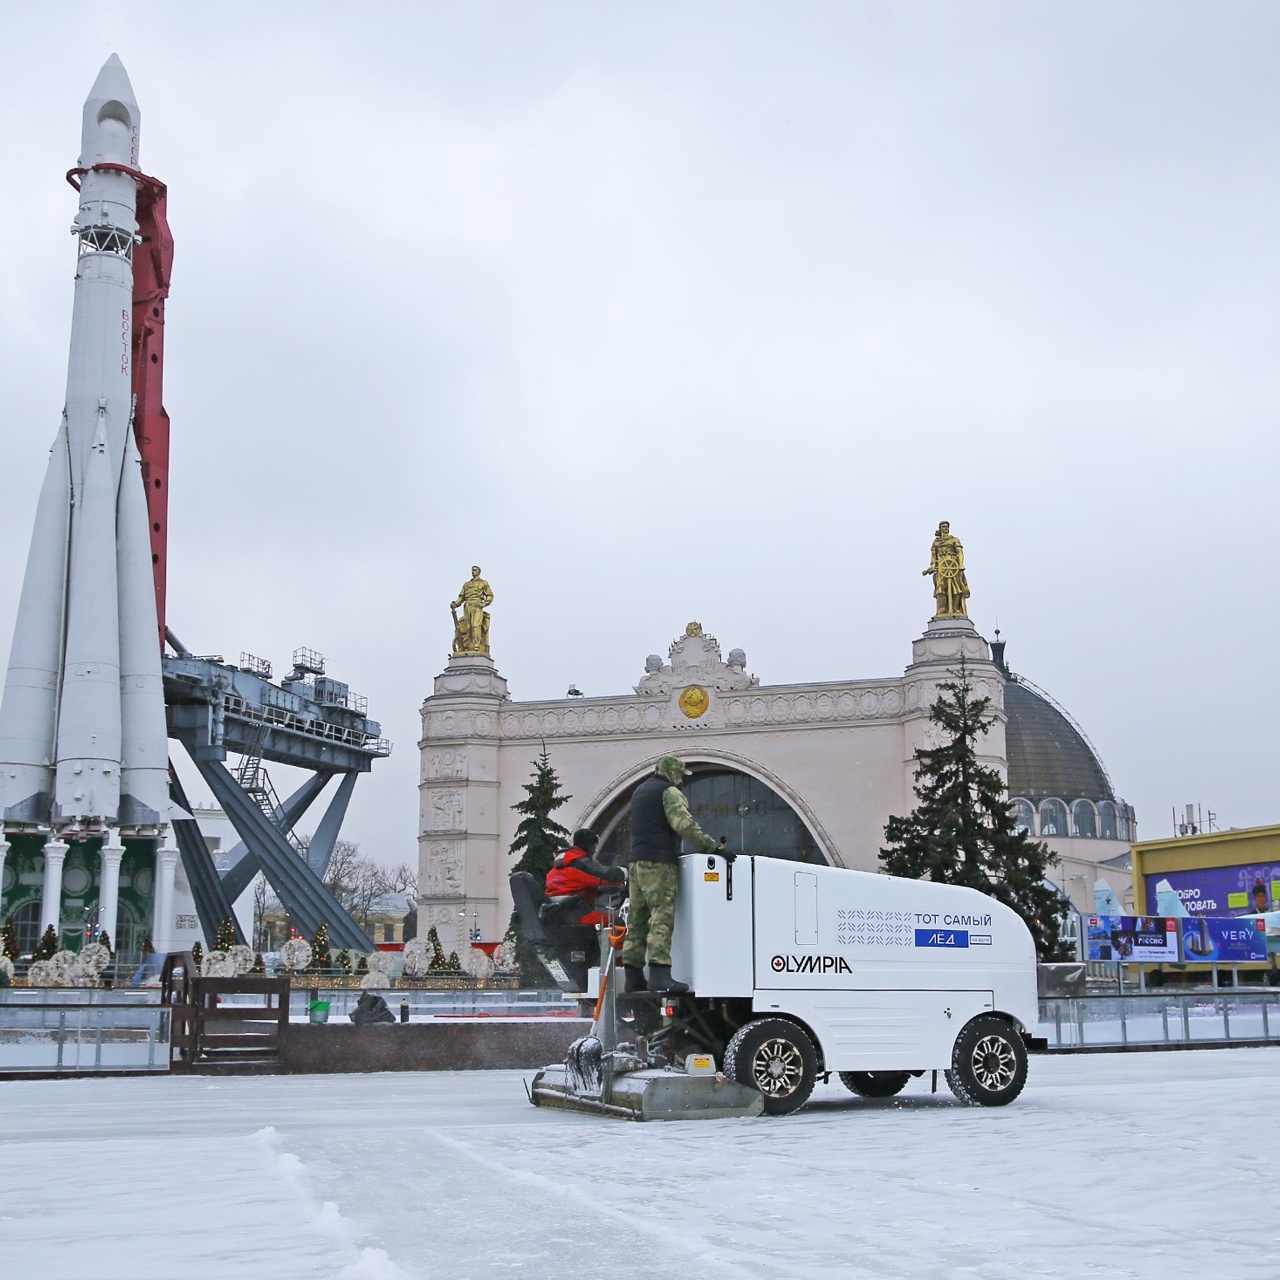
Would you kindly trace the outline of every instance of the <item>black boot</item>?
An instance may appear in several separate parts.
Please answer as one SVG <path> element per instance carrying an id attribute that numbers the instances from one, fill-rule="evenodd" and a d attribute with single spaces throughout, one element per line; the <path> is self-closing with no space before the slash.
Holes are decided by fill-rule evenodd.
<path id="1" fill-rule="evenodd" d="M 623 989 L 623 994 L 633 994 L 646 991 L 648 987 L 646 982 L 643 968 L 639 966 L 623 965 L 624 982 Z"/>
<path id="2" fill-rule="evenodd" d="M 671 975 L 671 966 L 651 963 L 649 965 L 649 989 L 660 992 L 675 993 L 684 993 L 689 991 L 688 985 L 673 979 Z"/>

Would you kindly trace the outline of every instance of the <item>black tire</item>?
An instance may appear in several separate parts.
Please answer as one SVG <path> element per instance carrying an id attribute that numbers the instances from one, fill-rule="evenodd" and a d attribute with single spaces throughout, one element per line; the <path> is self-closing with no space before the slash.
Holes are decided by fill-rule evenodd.
<path id="1" fill-rule="evenodd" d="M 993 1016 L 979 1016 L 963 1027 L 953 1047 L 952 1068 L 944 1072 L 948 1085 L 957 1098 L 968 1105 L 995 1106 L 1007 1105 L 1019 1096 L 1026 1082 L 1028 1062 L 1026 1048 L 1018 1031 L 1011 1023 Z"/>
<path id="2" fill-rule="evenodd" d="M 799 1026 L 785 1019 L 765 1018 L 747 1024 L 734 1034 L 725 1051 L 723 1066 L 725 1075 L 740 1083 L 759 1089 L 764 1099 L 764 1112 L 771 1115 L 789 1114 L 799 1109 L 807 1102 L 816 1082 L 817 1070 L 817 1055 L 811 1040 Z"/>
<path id="3" fill-rule="evenodd" d="M 840 1072 L 839 1077 L 843 1085 L 856 1095 L 866 1098 L 888 1098 L 896 1095 L 905 1087 L 911 1077 L 909 1072 L 881 1072 Z"/>

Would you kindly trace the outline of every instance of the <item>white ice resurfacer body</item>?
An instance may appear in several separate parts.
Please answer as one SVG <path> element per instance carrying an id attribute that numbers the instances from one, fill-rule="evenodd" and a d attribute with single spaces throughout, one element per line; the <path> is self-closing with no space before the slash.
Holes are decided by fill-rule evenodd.
<path id="1" fill-rule="evenodd" d="M 1018 1097 L 1027 1076 L 1027 1048 L 1039 1046 L 1035 947 L 1030 932 L 1016 912 L 976 890 L 765 857 L 711 855 L 682 856 L 672 957 L 672 975 L 691 989 L 676 997 L 618 998 L 618 1035 L 625 1035 L 629 1018 L 650 1035 L 645 1044 L 667 1037 L 669 1059 L 680 1062 L 687 1050 L 714 1054 L 722 1078 L 759 1091 L 765 1113 L 783 1114 L 804 1105 L 817 1078 L 836 1073 L 853 1092 L 872 1098 L 897 1094 L 912 1076 L 942 1070 L 952 1091 L 965 1103 L 1000 1106 Z"/>

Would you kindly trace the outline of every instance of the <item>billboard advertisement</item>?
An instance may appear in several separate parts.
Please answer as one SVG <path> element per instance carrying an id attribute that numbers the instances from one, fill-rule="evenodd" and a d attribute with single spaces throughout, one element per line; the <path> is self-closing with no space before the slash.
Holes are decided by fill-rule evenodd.
<path id="1" fill-rule="evenodd" d="M 1188 962 L 1219 963 L 1241 963 L 1267 960 L 1267 944 L 1264 920 L 1251 918 L 1202 918 L 1184 918 L 1180 920 L 1184 958 Z"/>
<path id="2" fill-rule="evenodd" d="M 1170 884 L 1189 916 L 1209 915 L 1222 917 L 1245 913 L 1260 913 L 1280 909 L 1280 863 L 1268 862 L 1192 870 L 1148 873 L 1145 877 L 1146 906 L 1149 912 L 1157 912 L 1157 887 L 1163 883 Z"/>
<path id="3" fill-rule="evenodd" d="M 1121 961 L 1127 963 L 1176 963 L 1179 959 L 1178 947 L 1179 943 L 1178 919 L 1149 916 L 1091 916 L 1086 917 L 1088 959 L 1092 961 Z"/>

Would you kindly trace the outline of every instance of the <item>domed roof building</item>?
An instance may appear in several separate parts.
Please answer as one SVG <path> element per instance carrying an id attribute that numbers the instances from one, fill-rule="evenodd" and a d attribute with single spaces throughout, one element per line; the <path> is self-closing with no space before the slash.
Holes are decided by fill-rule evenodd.
<path id="1" fill-rule="evenodd" d="M 1137 833 L 1133 809 L 1116 795 L 1113 783 L 1095 748 L 1079 725 L 1050 695 L 1007 667 L 1004 642 L 997 640 L 992 644 L 992 659 L 1004 677 L 1005 747 L 1009 796 L 1021 828 L 1045 840 L 1061 859 L 1064 887 L 1082 911 L 1095 909 L 1088 893 L 1071 892 L 1071 880 L 1097 868 L 1099 863 L 1117 863 L 1112 888 L 1127 887 L 1127 853 Z"/>

